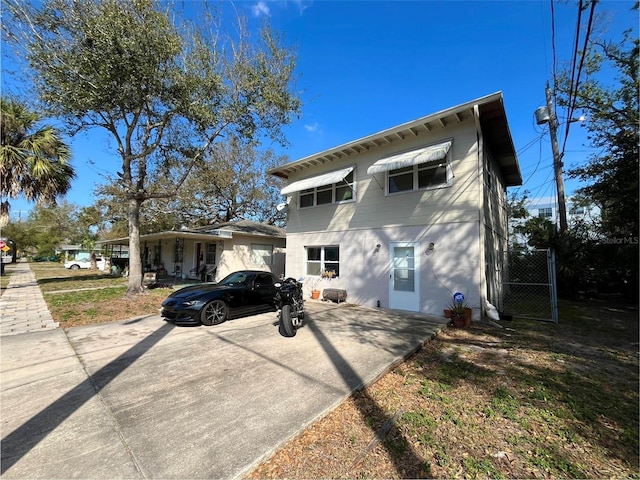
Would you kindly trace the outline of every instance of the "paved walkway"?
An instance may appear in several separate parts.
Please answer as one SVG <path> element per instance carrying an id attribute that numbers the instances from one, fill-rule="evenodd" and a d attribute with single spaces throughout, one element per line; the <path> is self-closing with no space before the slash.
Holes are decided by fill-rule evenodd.
<path id="1" fill-rule="evenodd" d="M 10 281 L 7 288 L 0 298 L 0 336 L 10 335 L 34 331 L 39 331 L 58 328 L 59 324 L 52 318 L 37 282 L 28 262 L 22 261 L 10 266 L 6 265 L 6 271 L 11 271 Z"/>

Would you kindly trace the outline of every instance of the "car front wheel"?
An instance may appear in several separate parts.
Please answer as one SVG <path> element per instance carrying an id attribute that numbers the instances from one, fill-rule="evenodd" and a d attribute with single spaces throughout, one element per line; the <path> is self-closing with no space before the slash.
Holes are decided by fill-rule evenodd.
<path id="1" fill-rule="evenodd" d="M 215 325 L 222 323 L 227 319 L 227 307 L 225 303 L 221 300 L 213 300 L 204 306 L 201 312 L 201 323 L 208 326 Z"/>
<path id="2" fill-rule="evenodd" d="M 70 269 L 75 270 L 81 269 L 80 268 L 80 266 L 76 264 L 75 264 L 71 266 Z"/>

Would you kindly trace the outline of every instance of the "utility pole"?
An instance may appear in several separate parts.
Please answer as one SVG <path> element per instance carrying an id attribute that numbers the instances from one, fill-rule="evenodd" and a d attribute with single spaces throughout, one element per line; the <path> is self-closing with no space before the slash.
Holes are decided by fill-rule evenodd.
<path id="1" fill-rule="evenodd" d="M 557 189 L 558 207 L 558 212 L 560 231 L 563 234 L 568 232 L 564 185 L 562 171 L 563 164 L 561 155 L 559 152 L 557 138 L 557 127 L 558 123 L 553 106 L 549 82 L 546 83 L 546 97 L 547 109 L 549 117 L 549 126 L 554 162 L 554 170 Z"/>

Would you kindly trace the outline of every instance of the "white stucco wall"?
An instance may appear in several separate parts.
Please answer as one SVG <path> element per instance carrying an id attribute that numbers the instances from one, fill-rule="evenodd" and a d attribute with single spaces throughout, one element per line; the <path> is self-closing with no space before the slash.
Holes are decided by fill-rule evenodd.
<path id="1" fill-rule="evenodd" d="M 418 255 L 420 278 L 420 311 L 440 316 L 454 292 L 462 292 L 470 305 L 479 313 L 480 302 L 479 279 L 480 272 L 479 263 L 478 224 L 470 222 L 462 224 L 445 224 L 426 226 L 394 227 L 333 232 L 300 233 L 288 235 L 286 276 L 305 277 L 305 292 L 308 297 L 313 284 L 319 289 L 330 288 L 346 289 L 348 302 L 375 307 L 379 299 L 382 308 L 389 308 L 390 242 L 419 242 Z M 306 246 L 319 246 L 324 245 L 340 246 L 340 277 L 328 280 L 306 275 Z M 434 251 L 427 251 L 430 243 L 435 243 Z M 376 253 L 376 244 L 382 245 Z"/>
<path id="2" fill-rule="evenodd" d="M 296 194 L 291 202 L 287 227 L 287 276 L 306 277 L 307 296 L 316 281 L 321 288 L 341 288 L 347 290 L 349 302 L 376 307 L 378 300 L 383 308 L 389 307 L 390 242 L 419 242 L 420 308 L 422 312 L 440 316 L 454 292 L 462 292 L 478 317 L 481 308 L 480 281 L 480 233 L 482 182 L 482 173 L 478 163 L 477 135 L 474 122 L 470 120 L 460 124 L 384 147 L 350 157 L 290 178 L 294 181 L 348 166 L 355 166 L 356 202 L 328 205 L 299 209 Z M 379 159 L 398 153 L 447 140 L 454 138 L 451 150 L 453 180 L 449 187 L 390 195 L 385 194 L 385 174 L 367 175 L 367 168 Z M 340 278 L 328 280 L 306 276 L 306 246 L 323 246 L 338 245 L 340 249 Z M 428 243 L 435 243 L 435 249 L 427 254 Z M 377 244 L 382 245 L 378 252 L 374 251 Z"/>
<path id="3" fill-rule="evenodd" d="M 277 275 L 284 274 L 284 256 L 286 240 L 261 237 L 239 236 L 231 240 L 225 240 L 224 245 L 224 249 L 221 253 L 217 274 L 217 279 L 221 279 L 230 273 L 240 270 L 259 270 L 271 272 Z M 253 263 L 251 256 L 251 244 L 269 245 L 273 245 L 273 265 L 261 265 Z"/>

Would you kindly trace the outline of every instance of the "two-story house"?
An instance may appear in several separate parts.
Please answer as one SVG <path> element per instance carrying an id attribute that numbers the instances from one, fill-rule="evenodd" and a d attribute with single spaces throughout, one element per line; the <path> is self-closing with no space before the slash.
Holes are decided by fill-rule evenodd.
<path id="1" fill-rule="evenodd" d="M 347 301 L 369 306 L 416 311 L 440 315 L 454 293 L 461 292 L 478 317 L 487 300 L 496 305 L 501 305 L 501 255 L 507 246 L 506 187 L 521 185 L 522 179 L 505 112 L 502 93 L 498 92 L 324 151 L 270 170 L 272 174 L 290 181 L 282 191 L 288 202 L 286 276 L 305 277 L 305 291 L 318 287 L 347 290 Z"/>

